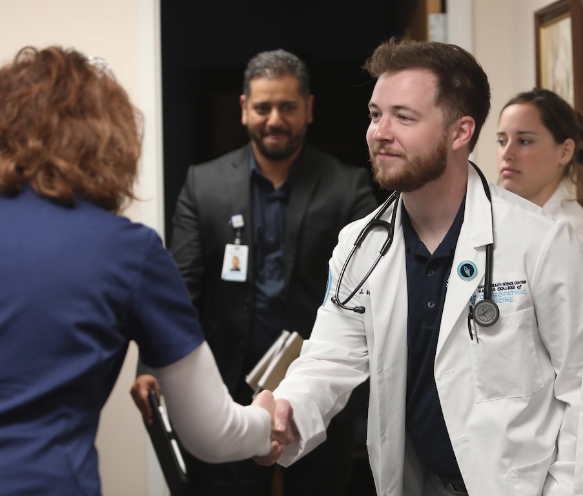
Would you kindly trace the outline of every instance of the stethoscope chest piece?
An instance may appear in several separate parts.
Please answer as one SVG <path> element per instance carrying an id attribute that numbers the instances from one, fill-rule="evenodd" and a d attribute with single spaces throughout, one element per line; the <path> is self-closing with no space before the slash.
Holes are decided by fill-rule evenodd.
<path id="1" fill-rule="evenodd" d="M 496 303 L 490 299 L 487 299 L 477 302 L 473 308 L 473 318 L 475 322 L 479 325 L 483 327 L 489 327 L 495 324 L 499 317 L 499 309 Z"/>

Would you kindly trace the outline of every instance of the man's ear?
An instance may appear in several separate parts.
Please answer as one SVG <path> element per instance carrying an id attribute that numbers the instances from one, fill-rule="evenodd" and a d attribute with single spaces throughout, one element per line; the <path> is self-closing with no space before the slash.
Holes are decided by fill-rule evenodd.
<path id="1" fill-rule="evenodd" d="M 307 116 L 307 123 L 311 123 L 313 120 L 313 111 L 314 95 L 310 95 L 307 100 L 306 104 Z"/>
<path id="2" fill-rule="evenodd" d="M 466 146 L 468 146 L 475 131 L 475 122 L 473 118 L 469 116 L 463 116 L 452 124 L 451 128 L 452 134 L 452 150 L 456 151 Z"/>
<path id="3" fill-rule="evenodd" d="M 244 126 L 247 126 L 248 119 L 247 118 L 247 112 L 246 99 L 245 95 L 241 95 L 239 99 L 242 113 L 241 116 L 241 121 Z"/>

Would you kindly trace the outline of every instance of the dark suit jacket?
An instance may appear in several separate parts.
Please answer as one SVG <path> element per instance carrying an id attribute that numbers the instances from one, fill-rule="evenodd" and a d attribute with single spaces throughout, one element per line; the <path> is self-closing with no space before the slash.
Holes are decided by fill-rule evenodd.
<path id="1" fill-rule="evenodd" d="M 253 250 L 251 217 L 249 152 L 253 149 L 249 145 L 210 162 L 190 167 L 186 181 L 177 201 L 171 245 L 171 252 L 187 285 L 193 301 L 200 311 L 203 329 L 225 382 L 232 395 L 242 376 L 248 372 L 245 368 L 246 351 L 250 341 L 253 304 Z M 340 230 L 347 224 L 371 212 L 377 205 L 366 169 L 343 164 L 332 156 L 305 145 L 288 178 L 291 185 L 284 249 L 285 283 L 289 317 L 292 324 L 290 331 L 297 331 L 305 338 L 309 337 L 318 309 L 324 297 L 328 276 L 328 264 Z M 250 247 L 247 282 L 223 281 L 221 275 L 225 244 L 234 242 L 235 232 L 229 223 L 230 216 L 242 213 L 245 223 L 241 243 Z"/>

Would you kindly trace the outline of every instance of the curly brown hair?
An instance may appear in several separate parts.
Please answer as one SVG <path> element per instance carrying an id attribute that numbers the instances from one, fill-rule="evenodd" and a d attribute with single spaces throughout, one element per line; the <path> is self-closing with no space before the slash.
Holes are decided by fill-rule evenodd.
<path id="1" fill-rule="evenodd" d="M 17 195 L 28 182 L 39 195 L 65 205 L 74 205 L 76 194 L 109 211 L 118 212 L 127 200 L 135 199 L 133 192 L 141 146 L 141 135 L 138 124 L 142 116 L 132 105 L 126 92 L 106 71 L 90 64 L 86 56 L 74 50 L 52 46 L 42 50 L 26 46 L 17 54 L 13 62 L 0 69 L 0 192 Z"/>

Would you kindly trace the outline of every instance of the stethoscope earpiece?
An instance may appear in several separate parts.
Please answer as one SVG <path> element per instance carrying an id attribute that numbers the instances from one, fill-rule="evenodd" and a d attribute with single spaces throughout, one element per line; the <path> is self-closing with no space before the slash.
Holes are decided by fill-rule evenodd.
<path id="1" fill-rule="evenodd" d="M 331 300 L 333 304 L 347 310 L 351 310 L 359 314 L 364 314 L 366 309 L 362 306 L 348 307 L 341 303 L 336 297 L 332 297 Z"/>

